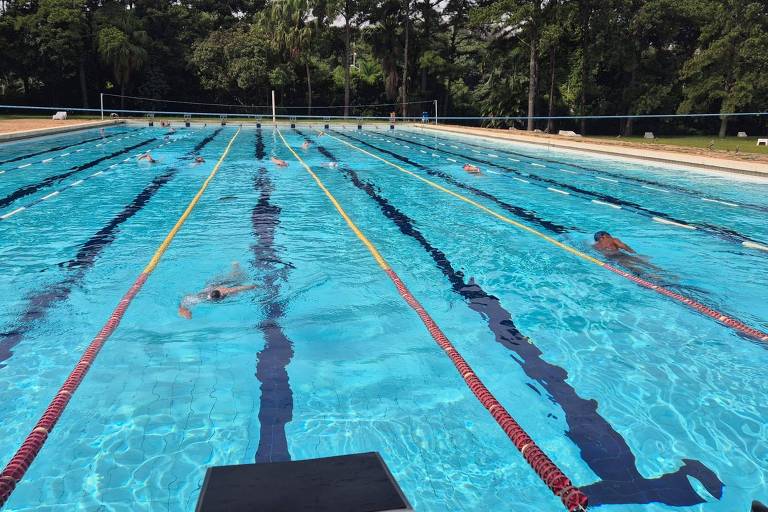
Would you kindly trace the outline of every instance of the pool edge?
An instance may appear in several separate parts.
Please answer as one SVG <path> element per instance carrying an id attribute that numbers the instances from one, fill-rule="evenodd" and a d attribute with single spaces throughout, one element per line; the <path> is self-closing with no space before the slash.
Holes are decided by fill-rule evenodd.
<path id="1" fill-rule="evenodd" d="M 103 121 L 86 122 L 58 127 L 42 128 L 6 133 L 0 133 L 0 143 L 32 138 L 42 136 L 69 132 L 92 128 L 108 126 L 125 123 L 121 120 L 107 120 Z"/>

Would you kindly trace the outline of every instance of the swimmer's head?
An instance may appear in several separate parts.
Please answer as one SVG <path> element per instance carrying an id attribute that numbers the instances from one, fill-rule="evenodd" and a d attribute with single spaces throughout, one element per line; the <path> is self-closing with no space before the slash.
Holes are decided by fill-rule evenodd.
<path id="1" fill-rule="evenodd" d="M 209 294 L 209 298 L 212 300 L 218 300 L 222 298 L 222 295 L 221 291 L 217 289 L 212 289 Z"/>
<path id="2" fill-rule="evenodd" d="M 610 235 L 608 232 L 604 231 L 599 231 L 594 234 L 594 239 L 596 242 L 600 240 L 605 237 L 609 237 Z"/>

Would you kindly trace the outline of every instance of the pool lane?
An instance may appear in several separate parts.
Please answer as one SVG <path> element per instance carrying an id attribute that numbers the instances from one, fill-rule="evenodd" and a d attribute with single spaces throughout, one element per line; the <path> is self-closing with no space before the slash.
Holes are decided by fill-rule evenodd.
<path id="1" fill-rule="evenodd" d="M 556 223 L 542 217 L 537 212 L 515 205 L 503 200 L 491 193 L 466 183 L 455 178 L 446 173 L 415 161 L 398 153 L 375 146 L 365 141 L 342 132 L 331 130 L 331 132 L 348 138 L 368 147 L 379 151 L 416 168 L 425 171 L 428 175 L 438 177 L 447 183 L 461 189 L 469 192 L 476 196 L 489 200 L 506 211 L 521 219 L 544 228 L 553 233 L 560 234 L 578 229 Z"/>
<path id="2" fill-rule="evenodd" d="M 0 335 L 0 368 L 6 365 L 6 361 L 12 357 L 13 350 L 37 323 L 43 321 L 52 307 L 68 298 L 73 288 L 80 285 L 88 272 L 104 249 L 115 241 L 122 225 L 141 211 L 158 191 L 170 182 L 179 173 L 179 166 L 174 166 L 157 176 L 112 218 L 100 229 L 81 245 L 72 259 L 63 262 L 60 266 L 68 271 L 63 279 L 55 283 L 47 285 L 44 289 L 30 294 L 18 318 L 11 327 Z M 194 148 L 178 159 L 181 160 L 196 155 L 220 133 L 221 128 L 201 139 Z"/>
<path id="3" fill-rule="evenodd" d="M 257 242 L 252 246 L 253 257 L 252 266 L 261 277 L 260 284 L 262 292 L 259 301 L 264 311 L 264 318 L 258 323 L 258 329 L 262 332 L 265 341 L 263 349 L 257 353 L 256 376 L 262 386 L 259 407 L 259 441 L 254 460 L 258 463 L 287 461 L 291 460 L 286 433 L 286 425 L 293 419 L 293 397 L 287 369 L 294 355 L 293 342 L 287 335 L 283 327 L 286 305 L 282 297 L 281 282 L 287 281 L 290 265 L 284 261 L 275 246 L 275 233 L 279 226 L 282 209 L 271 199 L 275 186 L 264 163 L 265 149 L 262 130 L 257 128 L 255 146 L 255 157 L 259 164 L 257 173 L 253 178 L 254 190 L 258 198 L 251 213 L 253 235 Z"/>
<path id="4" fill-rule="evenodd" d="M 391 134 L 383 137 L 367 132 L 362 133 L 373 137 L 380 141 L 393 140 L 407 141 L 413 145 L 428 148 L 433 152 L 456 156 L 464 160 L 492 167 L 517 176 L 534 186 L 542 187 L 548 190 L 575 195 L 589 200 L 596 204 L 615 209 L 623 209 L 643 216 L 653 221 L 669 224 L 688 229 L 694 229 L 749 248 L 755 248 L 768 252 L 768 242 L 739 232 L 729 228 L 710 223 L 684 220 L 677 218 L 670 214 L 663 212 L 608 194 L 600 192 L 594 192 L 562 181 L 539 175 L 529 170 L 523 171 L 511 166 L 507 165 L 502 161 L 475 155 L 468 155 L 441 147 L 437 148 Z M 514 177 L 506 174 L 501 175 L 514 179 Z M 558 188 L 552 189 L 550 185 Z"/>
<path id="5" fill-rule="evenodd" d="M 35 459 L 79 386 L 88 372 L 102 347 L 118 326 L 130 304 L 159 263 L 162 257 L 217 173 L 240 132 L 238 128 L 211 171 L 172 228 L 157 248 L 146 266 L 120 300 L 107 321 L 89 344 L 82 356 L 50 403 L 45 412 L 0 474 L 0 508 L 6 502 Z"/>
<path id="6" fill-rule="evenodd" d="M 349 147 L 379 160 L 405 174 L 409 175 L 438 190 L 470 205 L 499 220 L 536 236 L 584 261 L 594 264 L 635 283 L 640 286 L 670 298 L 732 329 L 749 338 L 764 344 L 768 344 L 768 333 L 752 326 L 730 315 L 708 306 L 689 296 L 684 295 L 658 283 L 644 279 L 598 259 L 529 226 L 498 213 L 487 207 L 459 193 L 450 190 L 414 172 L 405 169 L 383 157 L 374 154 L 334 135 L 328 135 L 332 138 L 341 142 Z M 349 135 L 338 132 L 333 132 L 360 145 L 369 147 L 385 154 L 398 154 L 387 150 L 383 150 Z M 410 160 L 400 155 L 399 161 Z"/>
<path id="7" fill-rule="evenodd" d="M 703 484 L 711 495 L 719 499 L 722 495 L 723 485 L 714 472 L 699 461 L 687 459 L 677 471 L 654 478 L 645 478 L 637 470 L 634 456 L 623 438 L 597 411 L 598 401 L 581 398 L 567 382 L 567 371 L 544 360 L 542 351 L 516 327 L 511 314 L 502 305 L 498 298 L 488 293 L 478 283 L 466 281 L 463 274 L 457 271 L 444 252 L 432 245 L 415 226 L 414 221 L 401 211 L 379 192 L 373 183 L 360 178 L 357 172 L 342 161 L 338 168 L 356 188 L 368 195 L 379 207 L 382 214 L 396 224 L 402 234 L 415 240 L 432 259 L 451 284 L 452 289 L 465 300 L 469 308 L 478 313 L 487 323 L 497 342 L 517 355 L 515 359 L 531 379 L 538 383 L 563 410 L 568 426 L 567 437 L 579 447 L 583 459 L 601 480 L 581 488 L 589 496 L 591 505 L 612 504 L 634 504 L 658 502 L 678 506 L 690 506 L 705 502 L 691 486 L 688 477 L 694 478 Z M 308 137 L 298 130 L 328 161 L 340 163 L 335 155 L 322 145 L 321 141 Z"/>
<path id="8" fill-rule="evenodd" d="M 100 135 L 86 139 L 51 147 L 47 147 L 41 150 L 12 157 L 8 157 L 4 160 L 0 160 L 0 166 L 11 163 L 13 163 L 58 151 L 62 151 L 87 144 L 92 142 L 101 143 L 105 142 L 110 143 L 114 141 L 121 140 L 125 137 L 132 137 L 138 129 L 131 129 L 108 133 L 103 136 Z M 0 168 L 0 172 L 7 172 L 16 169 L 24 169 L 35 163 L 35 162 Z M 71 152 L 54 156 L 53 158 L 68 156 Z"/>
<path id="9" fill-rule="evenodd" d="M 705 192 L 687 187 L 624 173 L 618 173 L 567 161 L 554 159 L 542 156 L 529 154 L 509 149 L 502 140 L 497 147 L 484 146 L 476 142 L 468 142 L 465 137 L 458 141 L 433 132 L 423 133 L 419 136 L 415 133 L 404 130 L 399 133 L 408 133 L 412 140 L 417 139 L 423 142 L 430 141 L 439 146 L 459 149 L 457 142 L 465 146 L 479 149 L 471 150 L 475 154 L 496 157 L 500 155 L 514 155 L 520 158 L 507 158 L 511 161 L 523 163 L 536 167 L 563 171 L 563 167 L 587 172 L 589 177 L 603 181 L 628 184 L 633 183 L 645 189 L 666 192 L 674 192 L 721 205 L 747 208 L 762 212 L 768 212 L 768 205 L 742 201 L 736 198 L 725 198 Z M 540 164 L 541 160 L 555 165 Z M 604 176 L 609 176 L 613 179 L 604 180 Z"/>
<path id="10" fill-rule="evenodd" d="M 0 199 L 0 208 L 5 208 L 11 205 L 16 201 L 51 186 L 56 184 L 69 177 L 92 168 L 103 162 L 119 157 L 136 150 L 144 147 L 157 141 L 158 137 L 150 137 L 139 141 L 127 147 L 122 148 L 109 154 L 101 156 L 83 164 L 72 166 L 65 172 L 49 176 L 39 182 L 26 185 L 18 188 Z"/>
<path id="11" fill-rule="evenodd" d="M 78 187 L 90 180 L 101 176 L 117 168 L 130 162 L 135 163 L 134 159 L 126 159 L 121 162 L 113 164 L 104 169 L 99 170 L 73 182 L 71 182 L 43 196 L 24 204 L 20 205 L 4 214 L 0 215 L 0 221 L 6 220 L 43 203 L 53 198 L 58 198 L 60 194 L 71 188 Z M 155 151 L 159 151 L 164 147 L 179 141 L 183 141 L 187 135 L 181 137 L 163 142 L 156 146 L 150 148 L 146 148 L 146 152 Z"/>

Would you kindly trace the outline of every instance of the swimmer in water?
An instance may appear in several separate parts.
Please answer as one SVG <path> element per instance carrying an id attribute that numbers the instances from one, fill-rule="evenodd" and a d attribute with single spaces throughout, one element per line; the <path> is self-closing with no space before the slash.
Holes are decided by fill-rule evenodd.
<path id="1" fill-rule="evenodd" d="M 205 163 L 205 159 L 204 158 L 200 156 L 196 156 L 194 159 L 194 164 L 197 165 L 204 163 Z"/>
<path id="2" fill-rule="evenodd" d="M 271 157 L 271 162 L 278 166 L 279 167 L 287 167 L 288 163 L 285 161 L 274 156 Z"/>
<path id="3" fill-rule="evenodd" d="M 231 271 L 228 275 L 215 279 L 207 285 L 204 289 L 197 293 L 185 296 L 181 301 L 178 310 L 179 315 L 187 319 L 192 319 L 192 314 L 191 309 L 195 306 L 205 302 L 210 303 L 214 303 L 219 302 L 228 297 L 256 288 L 256 285 L 243 285 L 246 276 L 237 262 L 233 262 Z"/>
<path id="4" fill-rule="evenodd" d="M 311 144 L 311 141 L 306 140 L 302 145 L 301 148 L 306 151 L 307 150 L 308 150 Z"/>
<path id="5" fill-rule="evenodd" d="M 332 161 L 328 162 L 326 162 L 322 164 L 324 167 L 334 168 L 338 168 L 338 162 Z"/>
<path id="6" fill-rule="evenodd" d="M 325 132 L 321 130 L 318 133 L 318 137 L 325 135 Z"/>
<path id="7" fill-rule="evenodd" d="M 148 162 L 153 164 L 158 162 L 157 160 L 153 158 L 149 152 L 147 152 L 138 157 L 139 161 L 143 160 L 147 160 Z"/>
<path id="8" fill-rule="evenodd" d="M 599 231 L 595 233 L 594 238 L 595 241 L 594 248 L 607 255 L 612 255 L 624 251 L 631 254 L 635 254 L 637 252 L 619 239 L 611 236 L 607 231 Z"/>
<path id="9" fill-rule="evenodd" d="M 105 133 L 104 128 L 100 128 L 100 135 L 103 139 L 105 137 Z"/>
<path id="10" fill-rule="evenodd" d="M 664 278 L 662 269 L 651 263 L 647 257 L 637 255 L 635 250 L 618 238 L 611 236 L 607 231 L 599 231 L 594 234 L 594 248 L 599 251 L 608 258 L 612 260 L 639 276 L 647 276 L 654 279 L 668 281 L 675 278 Z"/>
<path id="11" fill-rule="evenodd" d="M 463 166 L 463 170 L 471 174 L 479 174 L 481 173 L 480 168 L 471 164 L 468 163 Z"/>

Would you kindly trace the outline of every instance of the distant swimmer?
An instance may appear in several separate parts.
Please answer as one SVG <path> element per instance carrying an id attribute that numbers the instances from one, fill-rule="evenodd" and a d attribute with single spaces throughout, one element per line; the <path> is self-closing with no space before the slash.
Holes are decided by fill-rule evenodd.
<path id="1" fill-rule="evenodd" d="M 480 168 L 474 165 L 468 163 L 463 166 L 463 170 L 471 174 L 479 174 L 481 173 Z"/>
<path id="2" fill-rule="evenodd" d="M 308 150 L 311 144 L 311 141 L 308 141 L 308 140 L 304 142 L 301 147 L 304 150 Z"/>
<path id="3" fill-rule="evenodd" d="M 139 162 L 140 161 L 142 160 L 146 160 L 150 163 L 157 163 L 158 161 L 152 157 L 150 153 L 148 152 L 147 152 L 138 157 Z"/>
<path id="4" fill-rule="evenodd" d="M 205 159 L 204 158 L 200 156 L 196 156 L 194 159 L 194 163 L 196 164 L 200 164 L 205 163 Z"/>
<path id="5" fill-rule="evenodd" d="M 100 128 L 100 135 L 103 139 L 105 137 L 105 133 L 104 128 Z"/>
<path id="6" fill-rule="evenodd" d="M 593 247 L 607 255 L 616 254 L 623 250 L 634 255 L 637 252 L 619 239 L 612 236 L 607 231 L 599 231 L 594 234 L 595 243 Z"/>
<path id="7" fill-rule="evenodd" d="M 329 161 L 322 164 L 325 167 L 333 168 L 337 168 L 338 166 L 338 162 L 333 161 Z"/>
<path id="8" fill-rule="evenodd" d="M 320 130 L 317 135 L 318 137 L 326 135 L 325 134 L 325 132 L 321 130 Z"/>
<path id="9" fill-rule="evenodd" d="M 289 166 L 287 162 L 272 155 L 271 159 L 272 163 L 273 163 L 279 167 L 285 167 Z"/>
<path id="10" fill-rule="evenodd" d="M 187 319 L 192 319 L 192 314 L 191 309 L 196 306 L 202 303 L 216 303 L 221 301 L 228 297 L 256 288 L 256 285 L 243 285 L 246 275 L 240 267 L 238 262 L 233 262 L 231 272 L 225 276 L 216 278 L 206 285 L 206 287 L 198 293 L 186 295 L 181 301 L 178 310 L 179 315 Z"/>

